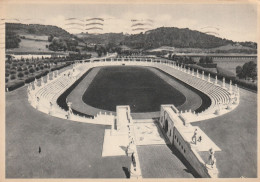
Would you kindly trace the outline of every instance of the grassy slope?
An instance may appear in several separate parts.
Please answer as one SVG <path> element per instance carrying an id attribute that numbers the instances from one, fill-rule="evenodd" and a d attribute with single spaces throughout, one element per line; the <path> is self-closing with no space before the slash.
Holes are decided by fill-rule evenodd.
<path id="1" fill-rule="evenodd" d="M 46 49 L 46 45 L 48 45 L 51 43 L 47 41 L 37 41 L 33 40 L 21 39 L 21 41 L 19 45 L 19 48 L 9 49 L 8 50 L 8 51 L 23 52 L 50 52 L 50 51 L 47 47 Z"/>

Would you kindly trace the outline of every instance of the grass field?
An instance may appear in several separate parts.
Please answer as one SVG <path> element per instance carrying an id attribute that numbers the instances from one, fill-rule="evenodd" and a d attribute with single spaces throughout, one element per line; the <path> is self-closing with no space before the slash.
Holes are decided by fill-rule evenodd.
<path id="1" fill-rule="evenodd" d="M 231 72 L 235 75 L 236 73 L 236 67 L 239 66 L 243 66 L 246 62 L 253 61 L 256 63 L 257 63 L 257 60 L 255 59 L 240 59 L 242 58 L 234 59 L 220 59 L 214 58 L 213 62 L 218 64 L 217 65 L 217 66 L 227 70 Z"/>
<path id="2" fill-rule="evenodd" d="M 186 99 L 184 95 L 179 91 L 171 86 L 162 79 L 148 69 L 139 67 L 132 67 L 116 66 L 114 67 L 105 67 L 101 69 L 90 85 L 87 90 L 84 94 L 82 99 L 86 103 L 94 107 L 102 109 L 111 111 L 115 111 L 117 105 L 130 105 L 131 109 L 131 112 L 149 112 L 160 111 L 160 104 L 174 104 L 176 107 L 184 103 Z"/>
<path id="3" fill-rule="evenodd" d="M 21 52 L 44 52 L 44 51 L 48 52 L 50 51 L 47 47 L 46 49 L 46 45 L 48 45 L 51 43 L 47 41 L 37 41 L 33 40 L 21 39 L 21 41 L 19 45 L 19 48 L 9 49 L 8 50 L 8 51 Z"/>

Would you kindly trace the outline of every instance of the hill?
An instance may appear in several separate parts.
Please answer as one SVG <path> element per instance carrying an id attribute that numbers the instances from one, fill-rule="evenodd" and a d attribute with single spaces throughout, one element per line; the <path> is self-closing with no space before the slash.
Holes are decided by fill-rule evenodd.
<path id="1" fill-rule="evenodd" d="M 11 23 L 6 23 L 6 31 L 9 32 L 13 32 L 19 35 L 22 34 L 29 34 L 41 36 L 44 35 L 48 35 L 46 36 L 52 35 L 55 37 L 66 38 L 70 38 L 74 36 L 60 27 L 50 25 L 32 24 Z"/>
<path id="2" fill-rule="evenodd" d="M 191 30 L 187 28 L 183 29 L 181 29 L 173 27 L 162 27 L 148 31 L 143 34 L 138 34 L 125 37 L 123 44 L 134 48 L 139 48 L 148 49 L 157 48 L 161 46 L 167 46 L 181 48 L 213 48 L 226 45 L 235 43 L 233 41 L 224 39 L 210 35 L 197 31 Z"/>
<path id="3" fill-rule="evenodd" d="M 78 51 L 82 49 L 85 45 L 81 39 L 63 29 L 59 27 L 50 25 L 32 24 L 8 23 L 6 23 L 6 46 L 7 52 L 25 52 L 40 53 L 52 51 Z"/>
<path id="4" fill-rule="evenodd" d="M 147 52 L 158 52 L 163 51 L 167 52 L 180 53 L 218 53 L 241 53 L 256 54 L 257 52 L 256 48 L 252 48 L 250 47 L 244 46 L 238 43 L 234 44 L 228 44 L 226 45 L 213 48 L 205 49 L 207 48 L 180 48 L 167 46 L 163 46 L 156 48 L 147 50 Z"/>
<path id="5" fill-rule="evenodd" d="M 121 33 L 114 33 L 98 34 L 98 35 L 83 33 L 76 35 L 82 39 L 89 44 L 98 44 L 105 45 L 112 44 L 118 46 L 125 46 L 133 49 L 152 50 L 159 51 L 161 50 L 170 51 L 174 50 L 178 52 L 215 53 L 256 53 L 257 44 L 253 42 L 235 42 L 231 40 L 224 39 L 211 35 L 197 31 L 191 30 L 187 28 L 182 29 L 173 27 L 161 27 L 156 29 L 150 30 L 144 33 L 128 35 Z"/>
<path id="6" fill-rule="evenodd" d="M 106 45 L 109 44 L 113 44 L 117 45 L 121 43 L 120 42 L 124 41 L 124 40 L 126 36 L 122 33 L 110 33 L 100 34 L 96 34 L 80 33 L 81 34 L 77 34 L 76 36 L 83 39 L 85 42 L 95 44 L 102 44 Z"/>
<path id="7" fill-rule="evenodd" d="M 257 44 L 253 42 L 235 42 L 231 40 L 224 39 L 197 31 L 191 30 L 187 28 L 182 29 L 173 27 L 162 27 L 151 30 L 144 33 L 130 35 L 121 33 L 114 33 L 94 34 L 82 33 L 74 35 L 59 27 L 50 25 L 30 24 L 6 23 L 6 48 L 10 50 L 10 48 L 15 48 L 16 51 L 30 51 L 32 48 L 36 51 L 83 51 L 96 51 L 96 45 L 98 45 L 109 51 L 126 48 L 129 50 L 138 50 L 171 51 L 186 53 L 234 53 L 257 54 Z M 51 40 L 48 39 L 51 35 Z"/>

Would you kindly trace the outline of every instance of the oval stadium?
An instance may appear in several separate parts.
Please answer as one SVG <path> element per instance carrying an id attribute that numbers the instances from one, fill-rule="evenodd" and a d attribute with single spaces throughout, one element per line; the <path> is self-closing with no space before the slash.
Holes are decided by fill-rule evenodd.
<path id="1" fill-rule="evenodd" d="M 103 179 L 136 180 L 151 180 L 199 178 L 219 179 L 242 178 L 259 179 L 258 152 L 259 134 L 258 109 L 258 53 L 257 4 L 251 1 L 243 3 L 232 2 L 232 6 L 226 3 L 212 4 L 203 2 L 189 3 L 177 3 L 173 1 L 165 3 L 151 3 L 138 1 L 132 3 L 88 2 L 76 3 L 72 2 L 42 3 L 20 3 L 4 1 L 0 21 L 0 43 L 2 78 L 2 136 L 2 156 L 0 166 L 0 181 L 52 180 L 61 181 L 71 181 Z"/>
<path id="2" fill-rule="evenodd" d="M 59 71 L 54 71 L 22 88 L 6 94 L 8 100 L 18 99 L 19 104 L 24 105 L 28 111 L 24 112 L 13 104 L 7 104 L 7 121 L 11 120 L 13 111 L 19 114 L 20 120 L 26 121 L 34 132 L 29 140 L 24 140 L 24 146 L 28 149 L 40 144 L 42 156 L 41 162 L 43 167 L 47 167 L 54 170 L 55 166 L 59 166 L 57 173 L 50 172 L 50 176 L 57 177 L 72 177 L 76 175 L 84 177 L 119 178 L 129 177 L 134 178 L 183 177 L 187 178 L 200 177 L 228 177 L 226 169 L 230 167 L 225 161 L 229 157 L 233 162 L 243 154 L 234 155 L 230 158 L 228 152 L 235 152 L 237 146 L 226 142 L 235 141 L 240 129 L 245 124 L 237 117 L 242 117 L 240 111 L 247 105 L 240 102 L 250 103 L 245 98 L 248 92 L 235 85 L 211 76 L 187 67 L 180 66 L 164 59 L 147 57 L 117 57 L 113 54 L 110 56 L 98 59 L 89 59 L 76 62 L 67 68 Z M 212 169 L 207 162 L 209 149 L 213 149 L 216 157 L 217 164 Z M 30 166 L 25 168 L 21 166 L 21 172 L 28 176 L 45 176 L 46 172 L 36 174 Z M 31 163 L 35 165 L 39 162 L 24 159 L 16 161 L 17 164 Z M 233 135 L 223 140 L 223 136 L 219 136 L 218 132 L 227 133 L 231 132 Z M 78 163 L 76 171 L 72 170 L 70 163 Z M 70 153 L 78 153 L 63 161 L 63 157 L 70 156 Z M 32 157 L 37 154 L 28 152 L 25 156 Z M 69 172 L 64 173 L 64 166 L 68 167 Z M 197 136 L 194 144 L 193 140 L 195 131 Z M 236 176 L 238 171 L 233 171 L 232 175 Z M 96 171 L 106 170 L 97 174 Z M 158 174 L 157 168 L 162 169 Z M 235 119 L 230 122 L 229 117 Z M 7 147 L 10 151 L 15 149 Z M 19 164 L 15 168 L 19 169 Z M 22 135 L 26 136 L 26 132 Z M 239 161 L 238 165 L 242 165 Z"/>

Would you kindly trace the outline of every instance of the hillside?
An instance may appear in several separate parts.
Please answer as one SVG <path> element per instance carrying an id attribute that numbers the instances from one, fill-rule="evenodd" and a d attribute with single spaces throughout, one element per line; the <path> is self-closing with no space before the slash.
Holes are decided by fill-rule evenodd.
<path id="1" fill-rule="evenodd" d="M 94 34 L 82 33 L 75 35 L 73 35 L 63 29 L 56 26 L 47 25 L 31 24 L 6 23 L 6 47 L 8 51 L 12 50 L 19 51 L 72 51 L 91 51 L 95 50 L 95 45 L 99 45 L 104 47 L 108 50 L 112 51 L 118 48 L 123 50 L 123 47 L 127 47 L 128 50 L 135 49 L 140 49 L 146 51 L 163 51 L 161 50 L 185 53 L 234 53 L 257 54 L 257 44 L 253 42 L 235 42 L 231 40 L 224 39 L 210 35 L 197 31 L 191 30 L 187 28 L 183 29 L 172 27 L 162 27 L 151 30 L 144 33 L 130 35 L 121 33 L 114 33 Z M 49 40 L 50 34 L 51 36 L 51 40 Z"/>
<path id="2" fill-rule="evenodd" d="M 252 54 L 256 54 L 257 52 L 258 51 L 254 48 L 249 47 L 240 45 L 241 44 L 237 43 L 235 44 L 228 44 L 226 45 L 213 48 L 179 48 L 167 46 L 163 46 L 156 48 L 147 50 L 147 52 L 158 52 L 163 51 L 177 53 L 216 53 L 237 53 Z"/>
<path id="3" fill-rule="evenodd" d="M 46 36 L 52 35 L 56 37 L 66 38 L 70 38 L 74 36 L 63 29 L 59 27 L 50 25 L 33 24 L 29 24 L 11 23 L 6 23 L 6 31 L 9 32 L 13 32 L 19 35 L 22 34 L 31 34 L 40 36 L 41 35 L 48 35 Z"/>
<path id="4" fill-rule="evenodd" d="M 117 45 L 125 39 L 126 35 L 125 35 L 122 33 L 113 33 L 97 34 L 98 35 L 85 33 L 79 33 L 81 34 L 77 34 L 76 36 L 83 39 L 85 42 L 95 44 L 115 44 Z"/>
<path id="5" fill-rule="evenodd" d="M 81 39 L 63 29 L 59 27 L 50 25 L 30 24 L 10 23 L 6 23 L 6 46 L 7 52 L 24 52 L 39 53 L 43 53 L 53 51 L 78 51 L 82 49 L 85 45 Z"/>
<path id="6" fill-rule="evenodd" d="M 148 49 L 157 48 L 161 46 L 167 46 L 181 48 L 212 48 L 234 43 L 233 41 L 220 38 L 210 35 L 198 31 L 194 31 L 187 28 L 183 29 L 181 29 L 173 27 L 163 27 L 148 31 L 143 34 L 138 34 L 125 37 L 123 44 L 134 48 L 139 48 Z"/>

